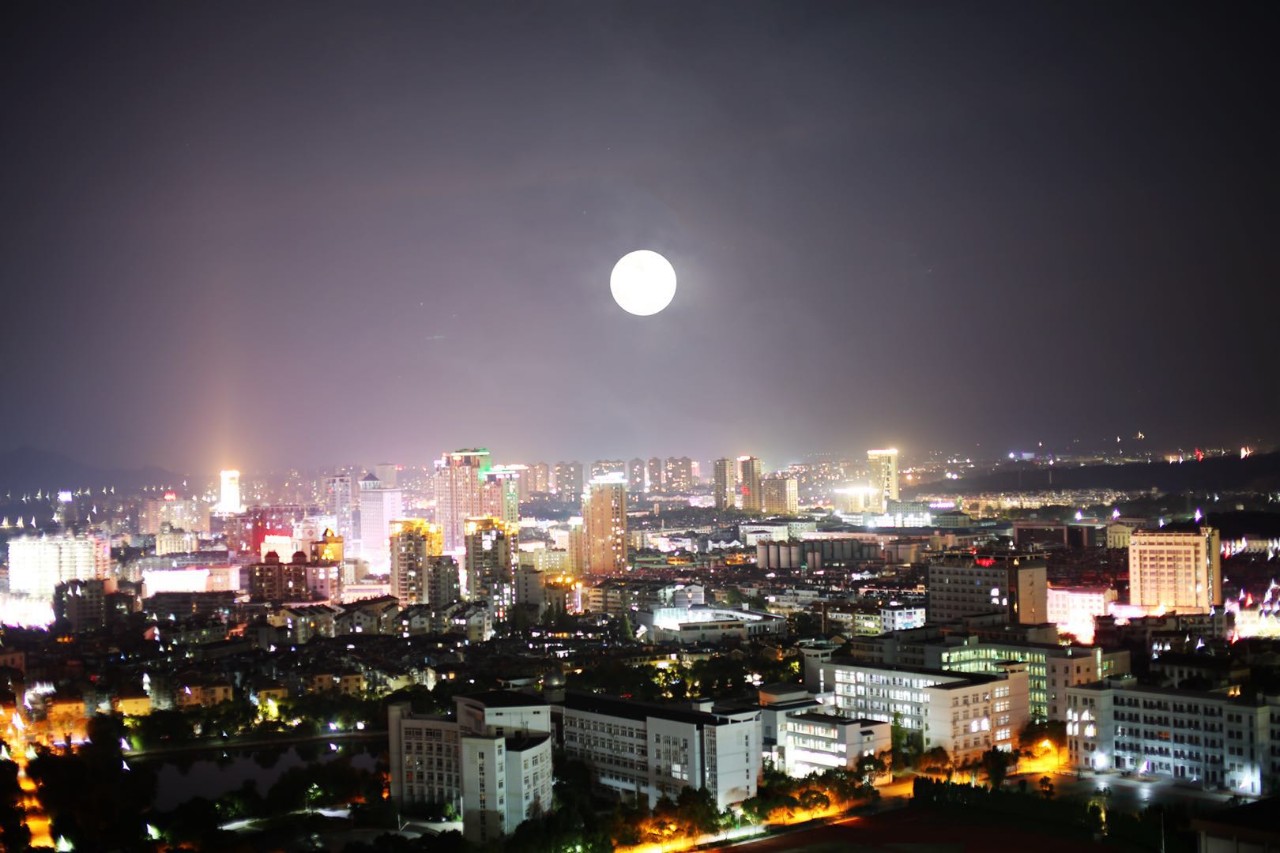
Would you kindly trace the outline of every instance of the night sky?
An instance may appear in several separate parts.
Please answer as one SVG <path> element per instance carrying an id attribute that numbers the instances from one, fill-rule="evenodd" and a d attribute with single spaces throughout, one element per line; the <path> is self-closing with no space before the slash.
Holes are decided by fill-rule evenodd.
<path id="1" fill-rule="evenodd" d="M 503 460 L 756 453 L 777 466 L 815 451 L 853 452 L 890 442 L 909 450 L 1093 445 L 1141 430 L 1158 446 L 1275 437 L 1280 421 L 1277 334 L 1280 269 L 1280 74 L 1276 4 L 1002 3 L 273 3 L 4 3 L 0 46 L 0 369 L 0 451 L 31 444 L 104 466 L 158 464 L 185 471 L 388 460 L 422 464 L 446 449 L 486 444 Z M 670 309 L 647 319 L 624 314 L 609 297 L 609 271 L 620 256 L 638 247 L 662 251 L 676 267 L 680 287 Z"/>

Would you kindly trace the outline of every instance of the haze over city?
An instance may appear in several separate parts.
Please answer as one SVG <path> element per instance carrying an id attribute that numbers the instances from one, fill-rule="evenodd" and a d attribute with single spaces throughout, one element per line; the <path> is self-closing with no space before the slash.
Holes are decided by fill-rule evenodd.
<path id="1" fill-rule="evenodd" d="M 645 853 L 940 849 L 1191 853 L 1280 847 L 1280 400 L 1274 327 L 1280 304 L 1280 5 L 1274 3 L 484 0 L 22 2 L 0 8 L 0 850 L 413 853 Z"/>
<path id="2" fill-rule="evenodd" d="M 990 4 L 977 9 L 938 4 L 696 4 L 193 4 L 65 5 L 6 3 L 1 88 L 8 130 L 0 141 L 0 273 L 8 321 L 0 345 L 5 380 L 0 449 L 34 445 L 104 467 L 158 464 L 182 472 L 393 459 L 424 463 L 446 448 L 486 444 L 506 458 L 755 453 L 779 465 L 813 451 L 851 452 L 892 442 L 919 451 L 1099 443 L 1143 431 L 1163 448 L 1272 435 L 1280 418 L 1268 332 L 1276 313 L 1276 83 L 1268 6 Z M 665 253 L 679 274 L 679 294 L 661 315 L 634 318 L 609 299 L 609 269 L 622 254 L 645 247 Z"/>

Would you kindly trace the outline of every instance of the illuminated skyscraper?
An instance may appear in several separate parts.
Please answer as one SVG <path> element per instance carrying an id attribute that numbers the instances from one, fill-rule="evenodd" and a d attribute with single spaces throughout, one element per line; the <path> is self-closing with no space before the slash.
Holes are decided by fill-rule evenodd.
<path id="1" fill-rule="evenodd" d="M 616 474 L 621 474 L 625 476 L 627 472 L 626 463 L 624 460 L 616 459 L 609 459 L 607 460 L 595 460 L 591 466 L 591 479 L 595 479 L 609 475 Z"/>
<path id="2" fill-rule="evenodd" d="M 713 492 L 716 509 L 731 509 L 736 507 L 737 477 L 737 461 L 729 458 L 716 459 L 714 465 L 714 479 Z"/>
<path id="3" fill-rule="evenodd" d="M 633 458 L 627 464 L 627 486 L 630 493 L 639 495 L 650 491 L 646 486 L 646 473 L 645 460 L 638 458 Z"/>
<path id="4" fill-rule="evenodd" d="M 894 448 L 867 451 L 870 473 L 870 479 L 872 487 L 878 490 L 882 497 L 880 509 L 884 508 L 889 500 L 899 501 L 898 459 L 898 450 Z"/>
<path id="5" fill-rule="evenodd" d="M 507 609 L 514 603 L 514 567 L 517 563 L 518 539 L 518 526 L 493 517 L 467 519 L 465 539 L 466 552 L 464 562 L 468 597 L 473 600 L 488 600 L 497 618 L 505 618 Z"/>
<path id="6" fill-rule="evenodd" d="M 401 607 L 429 603 L 435 605 L 429 598 L 429 570 L 434 558 L 443 555 L 443 536 L 440 526 L 420 520 L 396 520 L 391 522 L 389 535 L 391 558 L 390 593 L 397 598 Z"/>
<path id="7" fill-rule="evenodd" d="M 357 532 L 355 526 L 355 505 L 353 499 L 353 488 L 352 477 L 348 474 L 338 474 L 325 479 L 325 497 L 327 513 L 334 517 L 336 533 L 346 540 L 355 539 Z"/>
<path id="8" fill-rule="evenodd" d="M 529 480 L 528 488 L 531 493 L 545 494 L 551 492 L 550 477 L 550 466 L 544 462 L 538 462 L 529 466 L 528 474 Z"/>
<path id="9" fill-rule="evenodd" d="M 625 570 L 628 555 L 627 544 L 626 487 L 624 476 L 612 475 L 591 481 L 583 506 L 584 532 L 586 550 L 586 569 L 588 573 L 600 575 L 614 574 Z"/>
<path id="10" fill-rule="evenodd" d="M 54 589 L 59 583 L 107 577 L 111 564 L 109 539 L 95 534 L 77 535 L 68 533 L 61 535 L 22 536 L 8 540 L 9 592 L 22 594 L 52 603 Z"/>
<path id="11" fill-rule="evenodd" d="M 741 499 L 742 508 L 745 512 L 756 514 L 761 512 L 763 505 L 761 486 L 763 471 L 761 459 L 751 456 L 740 456 L 738 460 L 739 488 Z"/>
<path id="12" fill-rule="evenodd" d="M 647 481 L 649 492 L 660 492 L 664 491 L 664 470 L 663 461 L 657 457 L 651 457 L 647 463 Z"/>
<path id="13" fill-rule="evenodd" d="M 553 488 L 555 493 L 564 501 L 577 502 L 581 500 L 583 485 L 583 467 L 581 462 L 557 462 L 554 469 L 554 479 Z"/>
<path id="14" fill-rule="evenodd" d="M 244 508 L 241 501 L 240 482 L 240 472 L 236 470 L 222 470 L 220 474 L 220 499 L 214 511 L 224 514 L 234 514 L 242 512 Z"/>
<path id="15" fill-rule="evenodd" d="M 464 547 L 466 519 L 489 514 L 484 506 L 484 483 L 491 466 L 489 450 L 482 448 L 445 453 L 435 464 L 436 517 L 443 530 L 445 551 L 454 551 Z"/>
<path id="16" fill-rule="evenodd" d="M 1171 526 L 1157 530 L 1136 530 L 1131 534 L 1129 550 L 1130 603 L 1154 611 L 1176 611 L 1181 614 L 1206 613 L 1223 603 L 1220 557 L 1220 538 L 1217 530 L 1207 526 Z"/>
<path id="17" fill-rule="evenodd" d="M 789 476 L 776 476 L 762 480 L 762 499 L 764 512 L 771 514 L 794 515 L 798 512 L 798 484 L 794 478 Z"/>
<path id="18" fill-rule="evenodd" d="M 369 571 L 375 574 L 388 574 L 391 568 L 390 531 L 391 522 L 404 516 L 402 493 L 399 489 L 387 489 L 375 475 L 370 472 L 360 482 L 360 555 L 369 565 Z"/>
<path id="19" fill-rule="evenodd" d="M 524 466 L 494 465 L 485 473 L 482 485 L 482 501 L 481 514 L 498 518 L 511 525 L 518 525 L 519 517 L 520 487 Z"/>
<path id="20" fill-rule="evenodd" d="M 664 487 L 667 492 L 676 494 L 685 492 L 692 488 L 694 481 L 693 461 L 688 457 L 668 457 L 665 463 Z"/>

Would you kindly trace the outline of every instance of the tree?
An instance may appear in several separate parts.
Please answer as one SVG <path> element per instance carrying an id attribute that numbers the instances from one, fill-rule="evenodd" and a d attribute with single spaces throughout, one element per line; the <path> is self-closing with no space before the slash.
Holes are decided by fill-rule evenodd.
<path id="1" fill-rule="evenodd" d="M 981 765 L 989 780 L 990 784 L 993 789 L 999 788 L 1006 777 L 1009 768 L 1017 759 L 1015 754 L 993 747 L 983 753 L 981 760 Z"/>

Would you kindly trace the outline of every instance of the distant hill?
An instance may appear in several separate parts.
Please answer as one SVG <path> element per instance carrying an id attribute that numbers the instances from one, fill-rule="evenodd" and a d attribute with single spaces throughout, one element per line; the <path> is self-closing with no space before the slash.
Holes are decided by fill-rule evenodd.
<path id="1" fill-rule="evenodd" d="M 1085 467 L 1013 465 L 991 474 L 955 481 L 941 481 L 920 485 L 913 491 L 933 493 L 1041 491 L 1055 489 L 1108 488 L 1127 491 L 1155 490 L 1176 493 L 1192 491 L 1218 492 L 1249 491 L 1266 492 L 1280 489 L 1280 453 L 1253 455 L 1245 459 L 1234 457 L 1215 457 L 1200 462 L 1190 461 L 1172 464 L 1163 461 L 1120 465 L 1094 465 Z"/>
<path id="2" fill-rule="evenodd" d="M 178 483 L 183 477 L 157 467 L 134 469 L 104 469 L 85 464 L 53 452 L 27 447 L 0 453 L 0 502 L 5 494 L 17 495 L 42 491 L 73 490 L 86 487 L 96 489 L 113 486 L 119 491 L 133 491 L 145 485 Z"/>

